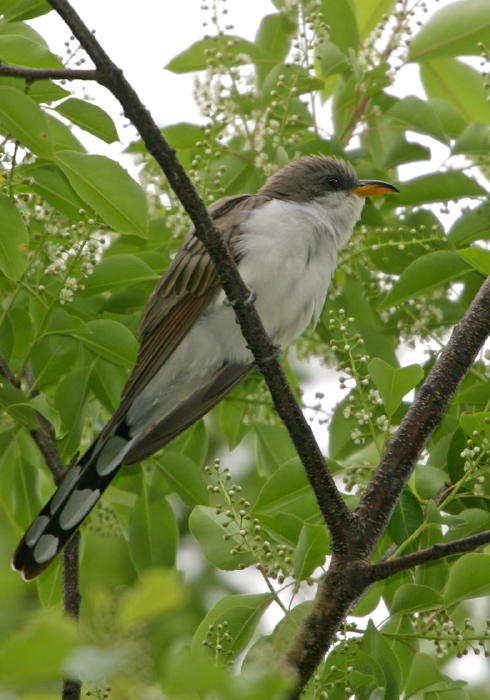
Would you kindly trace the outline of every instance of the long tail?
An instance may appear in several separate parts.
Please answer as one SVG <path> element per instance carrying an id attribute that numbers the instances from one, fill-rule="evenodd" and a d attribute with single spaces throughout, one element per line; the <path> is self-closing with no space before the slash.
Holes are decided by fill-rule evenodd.
<path id="1" fill-rule="evenodd" d="M 120 468 L 132 442 L 125 430 L 124 421 L 120 427 L 100 444 L 99 438 L 81 459 L 78 464 L 69 471 L 58 489 L 33 522 L 21 541 L 13 557 L 12 567 L 22 573 L 25 580 L 33 579 L 45 570 L 73 535 L 93 508 Z"/>

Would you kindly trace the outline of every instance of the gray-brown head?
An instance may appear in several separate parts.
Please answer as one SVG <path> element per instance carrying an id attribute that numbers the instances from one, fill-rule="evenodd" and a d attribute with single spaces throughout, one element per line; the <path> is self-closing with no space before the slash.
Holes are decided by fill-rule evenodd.
<path id="1" fill-rule="evenodd" d="M 360 180 L 351 164 L 335 157 L 320 155 L 315 155 L 304 157 L 290 163 L 272 176 L 261 189 L 260 194 L 274 198 L 299 202 L 310 202 L 316 199 L 320 199 L 331 193 L 355 194 L 362 197 L 386 193 L 398 192 L 397 188 L 385 182 L 370 180 Z"/>

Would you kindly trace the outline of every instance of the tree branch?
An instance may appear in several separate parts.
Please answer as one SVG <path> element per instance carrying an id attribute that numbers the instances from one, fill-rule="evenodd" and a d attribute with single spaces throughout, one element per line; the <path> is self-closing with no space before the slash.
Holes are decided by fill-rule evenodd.
<path id="1" fill-rule="evenodd" d="M 97 80 L 113 94 L 123 107 L 125 115 L 137 129 L 148 150 L 158 163 L 195 226 L 196 234 L 205 246 L 214 264 L 225 293 L 233 304 L 240 327 L 269 388 L 275 408 L 288 430 L 311 484 L 323 516 L 331 532 L 333 550 L 342 550 L 344 541 L 357 533 L 357 523 L 347 508 L 326 466 L 324 458 L 317 444 L 312 431 L 301 410 L 289 385 L 281 365 L 275 357 L 275 351 L 252 304 L 247 304 L 249 290 L 241 279 L 236 266 L 220 233 L 214 226 L 203 202 L 176 155 L 174 148 L 168 143 L 120 69 L 114 64 L 71 6 L 66 0 L 48 0 L 52 6 L 64 20 L 96 66 Z"/>
<path id="2" fill-rule="evenodd" d="M 397 431 L 389 443 L 385 453 L 362 499 L 357 512 L 365 537 L 366 553 L 371 554 L 387 524 L 423 449 L 435 429 L 440 423 L 461 382 L 471 367 L 490 333 L 490 276 L 485 281 L 461 322 L 454 328 L 450 339 L 438 358 Z"/>
<path id="3" fill-rule="evenodd" d="M 473 551 L 490 543 L 490 529 L 483 532 L 464 538 L 445 543 L 437 543 L 430 547 L 420 551 L 405 555 L 393 560 L 378 562 L 367 569 L 369 574 L 373 583 L 414 567 L 422 564 L 436 561 L 440 559 L 455 555 Z"/>
<path id="4" fill-rule="evenodd" d="M 78 530 L 63 550 L 63 572 L 62 576 L 63 592 L 63 604 L 65 614 L 78 622 L 80 615 L 80 611 L 81 597 L 79 587 L 79 557 L 80 533 Z M 63 683 L 62 700 L 80 700 L 82 684 L 78 679 L 65 679 Z"/>

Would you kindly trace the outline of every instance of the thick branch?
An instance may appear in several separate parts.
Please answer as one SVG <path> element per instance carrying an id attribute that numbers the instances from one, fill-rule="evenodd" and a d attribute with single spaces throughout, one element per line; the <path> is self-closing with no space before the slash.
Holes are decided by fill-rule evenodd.
<path id="1" fill-rule="evenodd" d="M 357 511 L 365 537 L 366 552 L 371 553 L 384 530 L 424 447 L 435 429 L 440 423 L 462 380 L 471 367 L 490 333 L 490 278 L 487 278 L 461 322 L 454 328 L 451 337 L 415 398 L 399 429 L 390 441 L 386 451 L 369 485 Z"/>
<path id="2" fill-rule="evenodd" d="M 243 334 L 268 385 L 276 410 L 286 426 L 304 466 L 325 520 L 331 530 L 333 550 L 342 548 L 342 542 L 349 538 L 348 526 L 354 527 L 355 520 L 347 509 L 337 488 L 326 467 L 324 458 L 287 382 L 282 366 L 274 357 L 275 349 L 268 338 L 253 305 L 245 304 L 250 292 L 239 276 L 236 266 L 220 234 L 211 221 L 205 206 L 176 155 L 175 150 L 168 143 L 120 69 L 111 61 L 94 36 L 66 0 L 48 0 L 53 7 L 67 23 L 74 35 L 96 65 L 98 81 L 109 89 L 123 107 L 125 115 L 137 129 L 148 149 L 163 170 L 169 182 L 195 226 L 196 234 L 206 247 L 213 262 L 227 297 L 234 303 L 237 317 Z"/>
<path id="3" fill-rule="evenodd" d="M 81 597 L 79 589 L 79 557 L 80 533 L 78 530 L 66 546 L 63 552 L 63 572 L 62 576 L 64 613 L 75 621 L 79 621 L 80 611 Z M 65 679 L 63 683 L 62 700 L 80 700 L 82 684 L 78 679 Z"/>
<path id="4" fill-rule="evenodd" d="M 454 555 L 473 551 L 490 543 L 490 530 L 488 530 L 468 537 L 445 543 L 437 543 L 430 547 L 408 555 L 405 555 L 393 560 L 379 562 L 369 567 L 367 571 L 373 582 L 387 578 L 398 573 L 412 568 L 419 565 L 432 562 Z"/>

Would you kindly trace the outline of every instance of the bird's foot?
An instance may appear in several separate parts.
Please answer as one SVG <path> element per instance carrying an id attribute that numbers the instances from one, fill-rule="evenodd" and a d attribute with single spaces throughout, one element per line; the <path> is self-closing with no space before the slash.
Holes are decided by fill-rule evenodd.
<path id="1" fill-rule="evenodd" d="M 230 300 L 227 298 L 225 298 L 224 304 L 233 308 L 249 306 L 255 302 L 257 298 L 257 294 L 253 288 L 247 286 L 248 291 L 248 295 L 247 299 L 243 302 L 239 300 Z"/>

